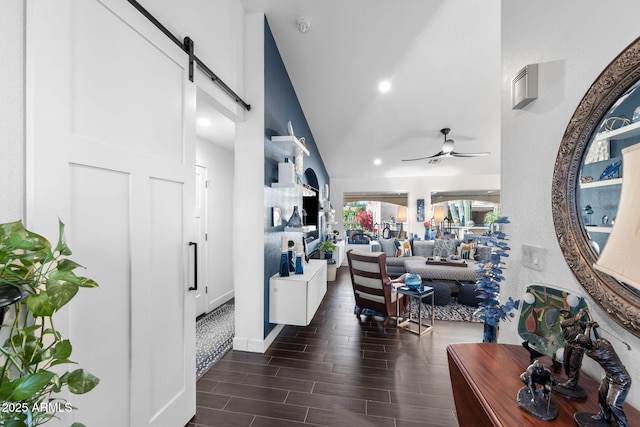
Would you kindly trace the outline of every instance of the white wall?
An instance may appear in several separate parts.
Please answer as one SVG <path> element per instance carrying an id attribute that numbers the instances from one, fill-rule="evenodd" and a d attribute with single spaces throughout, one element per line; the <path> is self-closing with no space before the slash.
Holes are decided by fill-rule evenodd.
<path id="1" fill-rule="evenodd" d="M 246 121 L 237 125 L 236 132 L 235 163 L 234 222 L 233 231 L 236 242 L 234 249 L 234 260 L 236 303 L 234 350 L 262 352 L 268 347 L 264 340 L 264 218 L 264 142 L 265 138 L 264 117 L 264 14 L 258 13 L 245 16 L 245 83 L 246 97 L 251 100 L 252 108 Z"/>
<path id="2" fill-rule="evenodd" d="M 214 308 L 233 298 L 233 260 L 232 251 L 234 244 L 232 226 L 234 217 L 233 206 L 234 176 L 234 153 L 208 141 L 198 138 L 196 148 L 196 164 L 207 168 L 207 178 L 209 182 L 207 193 L 207 231 L 208 235 L 207 248 L 207 272 L 206 285 L 208 289 L 207 299 L 214 303 L 208 308 Z"/>
<path id="3" fill-rule="evenodd" d="M 25 138 L 24 129 L 24 90 L 25 86 L 24 75 L 25 70 L 24 49 L 24 2 L 20 0 L 0 0 L 0 59 L 0 104 L 0 171 L 0 192 L 2 199 L 0 206 L 0 222 L 6 222 L 24 219 L 25 188 L 24 177 L 24 142 Z"/>
<path id="4" fill-rule="evenodd" d="M 494 190 L 500 188 L 500 174 L 493 175 L 464 176 L 456 177 L 435 177 L 401 178 L 359 179 L 331 179 L 330 194 L 332 205 L 336 212 L 336 219 L 339 223 L 340 228 L 343 216 L 342 203 L 344 192 L 374 192 L 378 191 L 385 192 L 409 192 L 408 220 L 409 233 L 415 233 L 422 237 L 424 236 L 424 229 L 423 222 L 417 222 L 417 214 L 416 201 L 421 198 L 425 200 L 425 220 L 429 220 L 432 216 L 432 209 L 430 203 L 430 192 L 441 191 L 472 190 Z"/>
<path id="5" fill-rule="evenodd" d="M 537 282 L 585 294 L 566 264 L 556 239 L 551 212 L 551 184 L 555 160 L 564 131 L 579 102 L 595 79 L 614 57 L 638 36 L 637 17 L 640 13 L 640 2 L 629 0 L 616 2 L 614 15 L 603 13 L 603 2 L 596 0 L 537 1 L 510 0 L 502 2 L 503 92 L 502 97 L 502 214 L 510 217 L 512 224 L 506 226 L 505 231 L 510 237 L 511 255 L 507 261 L 506 282 L 502 296 L 522 297 L 526 285 Z M 510 110 L 510 80 L 523 65 L 539 63 L 539 98 L 522 110 Z M 596 320 L 605 329 L 630 344 L 634 351 L 629 351 L 615 337 L 611 339 L 622 361 L 631 374 L 634 382 L 640 381 L 640 366 L 631 359 L 637 353 L 640 341 L 608 318 L 592 299 L 587 300 Z M 522 244 L 540 247 L 544 252 L 544 267 L 541 272 L 522 267 Z M 515 322 L 503 322 L 499 341 L 519 343 Z M 583 367 L 596 378 L 600 378 L 602 370 L 586 357 Z M 640 393 L 632 388 L 627 401 L 640 408 Z"/>

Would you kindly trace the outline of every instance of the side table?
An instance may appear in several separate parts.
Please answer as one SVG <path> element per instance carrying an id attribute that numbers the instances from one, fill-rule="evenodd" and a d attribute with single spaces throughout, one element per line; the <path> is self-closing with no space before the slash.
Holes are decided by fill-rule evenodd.
<path id="1" fill-rule="evenodd" d="M 408 330 L 421 336 L 433 330 L 435 318 L 434 311 L 434 289 L 429 286 L 422 286 L 416 290 L 410 289 L 405 286 L 399 286 L 396 290 L 399 294 L 403 294 L 407 298 L 413 298 L 418 304 L 418 314 L 417 319 L 413 317 L 410 310 L 409 312 L 409 316 L 405 319 L 401 314 L 399 310 L 399 298 L 396 298 L 396 312 L 398 316 L 396 323 L 397 327 Z M 431 323 L 424 323 L 422 316 L 422 299 L 431 296 Z"/>

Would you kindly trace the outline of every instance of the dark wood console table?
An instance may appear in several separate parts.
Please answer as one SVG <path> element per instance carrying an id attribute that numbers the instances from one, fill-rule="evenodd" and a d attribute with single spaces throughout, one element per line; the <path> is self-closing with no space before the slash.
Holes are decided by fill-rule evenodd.
<path id="1" fill-rule="evenodd" d="M 518 390 L 524 385 L 519 377 L 530 364 L 528 352 L 521 346 L 516 345 L 481 343 L 449 344 L 447 351 L 450 375 L 459 425 L 463 427 L 472 426 L 476 427 L 493 426 L 511 427 L 515 426 L 576 427 L 573 417 L 575 412 L 598 413 L 597 392 L 600 382 L 582 372 L 579 383 L 587 390 L 588 396 L 585 401 L 576 401 L 568 400 L 556 395 L 559 408 L 558 417 L 552 421 L 539 420 L 520 408 L 516 400 Z M 624 409 L 630 426 L 640 426 L 640 412 L 627 404 Z M 540 359 L 546 366 L 551 367 L 551 358 Z"/>

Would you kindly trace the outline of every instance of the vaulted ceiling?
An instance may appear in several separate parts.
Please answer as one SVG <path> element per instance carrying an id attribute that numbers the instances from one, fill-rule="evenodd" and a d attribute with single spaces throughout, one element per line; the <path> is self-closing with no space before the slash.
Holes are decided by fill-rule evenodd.
<path id="1" fill-rule="evenodd" d="M 331 178 L 441 176 L 500 173 L 500 91 L 502 86 L 500 42 L 500 0 L 241 0 L 247 13 L 263 12 L 266 16 L 310 127 Z M 455 152 L 492 152 L 488 156 L 469 158 L 444 158 L 435 166 L 424 161 L 404 162 L 400 160 L 432 155 L 441 151 L 443 140 L 440 128 L 452 128 L 449 138 L 455 141 Z M 310 28 L 305 34 L 298 29 L 297 20 L 302 17 L 308 20 Z M 385 93 L 378 91 L 379 82 L 387 80 L 391 89 Z"/>

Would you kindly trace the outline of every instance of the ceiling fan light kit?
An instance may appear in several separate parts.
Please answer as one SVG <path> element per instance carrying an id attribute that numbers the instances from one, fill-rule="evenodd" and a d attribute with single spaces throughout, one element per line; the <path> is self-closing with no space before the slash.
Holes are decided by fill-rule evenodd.
<path id="1" fill-rule="evenodd" d="M 447 139 L 447 135 L 450 133 L 451 129 L 449 128 L 444 128 L 439 131 L 443 134 L 444 138 L 443 146 L 441 151 L 435 155 L 418 158 L 410 159 L 404 159 L 401 161 L 411 161 L 424 160 L 429 159 L 429 164 L 435 164 L 440 162 L 434 162 L 431 160 L 451 157 L 475 157 L 482 156 L 490 154 L 489 152 L 467 153 L 461 153 L 453 151 L 454 144 L 454 140 L 450 139 Z"/>

